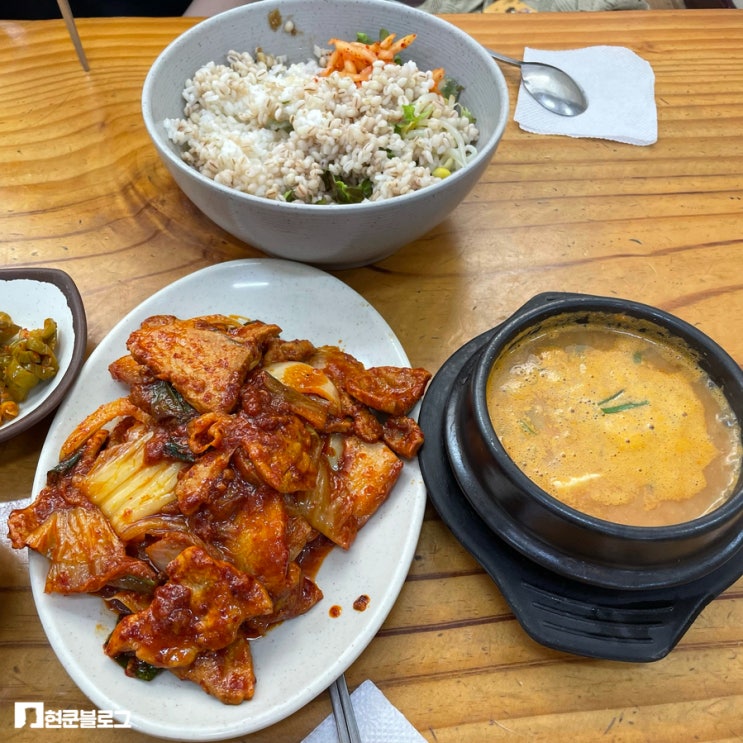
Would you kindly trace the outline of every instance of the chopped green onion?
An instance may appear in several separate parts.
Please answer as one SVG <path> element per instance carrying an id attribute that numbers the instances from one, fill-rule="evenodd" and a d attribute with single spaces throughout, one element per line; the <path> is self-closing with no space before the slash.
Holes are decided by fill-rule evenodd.
<path id="1" fill-rule="evenodd" d="M 629 402 L 614 406 L 606 407 L 602 407 L 601 410 L 604 414 L 612 414 L 622 412 L 627 410 L 644 406 L 649 405 L 649 400 L 644 400 L 639 402 Z"/>
<path id="2" fill-rule="evenodd" d="M 83 453 L 83 447 L 80 447 L 71 455 L 57 464 L 48 471 L 48 476 L 63 475 L 70 471 L 78 462 L 81 458 Z"/>
<path id="3" fill-rule="evenodd" d="M 170 439 L 163 444 L 163 452 L 169 457 L 175 460 L 193 463 L 197 459 L 186 443 L 177 441 L 173 439 Z"/>
<path id="4" fill-rule="evenodd" d="M 122 653 L 114 659 L 125 671 L 127 676 L 143 681 L 151 681 L 163 670 L 138 659 L 135 655 Z"/>
<path id="5" fill-rule="evenodd" d="M 610 396 L 598 402 L 597 405 L 602 406 L 611 401 L 617 398 L 624 393 L 624 389 L 622 389 Z"/>
<path id="6" fill-rule="evenodd" d="M 519 419 L 518 423 L 524 432 L 530 434 L 534 435 L 538 433 L 536 428 L 531 421 L 527 418 L 528 419 Z"/>
<path id="7" fill-rule="evenodd" d="M 619 391 L 597 403 L 601 410 L 605 414 L 612 414 L 635 408 L 644 406 L 649 404 L 648 400 L 637 402 L 630 401 L 625 403 L 619 404 L 612 406 L 606 406 L 606 404 L 619 398 L 625 391 L 624 389 L 620 389 Z"/>
<path id="8" fill-rule="evenodd" d="M 159 421 L 172 418 L 181 423 L 185 423 L 197 416 L 197 412 L 180 394 L 171 384 L 162 380 L 158 380 L 151 385 L 151 414 Z"/>

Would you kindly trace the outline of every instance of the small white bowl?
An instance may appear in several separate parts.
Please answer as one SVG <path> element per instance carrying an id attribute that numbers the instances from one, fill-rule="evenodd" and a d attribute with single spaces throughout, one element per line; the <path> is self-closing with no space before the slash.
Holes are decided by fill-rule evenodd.
<path id="1" fill-rule="evenodd" d="M 177 38 L 157 57 L 145 81 L 141 100 L 145 126 L 160 156 L 177 183 L 198 208 L 230 234 L 270 255 L 316 264 L 326 268 L 344 268 L 377 262 L 430 231 L 452 212 L 476 184 L 493 157 L 502 136 L 509 110 L 508 93 L 502 72 L 477 41 L 453 25 L 433 15 L 390 0 L 261 0 L 204 20 Z M 464 86 L 460 101 L 474 114 L 480 134 L 477 154 L 467 166 L 432 186 L 383 201 L 328 206 L 281 202 L 254 196 L 215 183 L 182 160 L 178 147 L 167 138 L 163 120 L 183 117 L 185 81 L 210 60 L 223 64 L 230 50 L 253 52 L 258 47 L 272 54 L 286 56 L 289 63 L 310 60 L 315 45 L 326 48 L 331 37 L 354 40 L 358 31 L 376 37 L 382 28 L 401 36 L 414 32 L 418 38 L 401 56 L 415 60 L 420 69 L 445 68 L 446 75 Z"/>
<path id="2" fill-rule="evenodd" d="M 77 288 L 72 279 L 64 271 L 48 268 L 21 268 L 17 269 L 0 269 L 0 310 L 9 314 L 14 322 L 22 327 L 30 329 L 42 328 L 46 318 L 51 318 L 57 323 L 58 341 L 56 352 L 59 365 L 58 373 L 49 381 L 40 383 L 33 388 L 25 401 L 21 402 L 18 416 L 0 425 L 0 442 L 6 441 L 26 430 L 49 414 L 59 405 L 79 371 L 84 359 L 87 337 L 87 323 L 83 303 Z"/>

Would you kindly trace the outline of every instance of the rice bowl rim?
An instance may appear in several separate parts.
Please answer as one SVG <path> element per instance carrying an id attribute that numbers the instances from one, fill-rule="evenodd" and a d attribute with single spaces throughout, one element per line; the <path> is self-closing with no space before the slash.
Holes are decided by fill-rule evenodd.
<path id="1" fill-rule="evenodd" d="M 152 112 L 153 90 L 159 74 L 170 63 L 169 58 L 194 37 L 201 36 L 211 28 L 221 26 L 232 16 L 251 15 L 260 10 L 262 16 L 277 8 L 285 18 L 292 7 L 309 5 L 307 0 L 260 0 L 221 13 L 201 21 L 175 38 L 160 52 L 147 73 L 142 90 L 142 114 L 146 128 L 157 150 L 169 165 L 184 175 L 229 198 L 236 199 L 267 209 L 306 211 L 337 214 L 367 210 L 378 210 L 384 205 L 405 203 L 430 196 L 447 184 L 451 185 L 464 178 L 479 165 L 487 165 L 503 135 L 509 112 L 507 87 L 501 70 L 481 45 L 468 34 L 451 23 L 424 11 L 388 0 L 344 0 L 349 4 L 387 9 L 404 17 L 421 18 L 437 27 L 441 32 L 458 37 L 475 57 L 479 58 L 491 72 L 494 87 L 492 95 L 501 97 L 502 104 L 490 135 L 484 142 L 476 141 L 477 153 L 467 164 L 440 181 L 410 192 L 375 201 L 366 200 L 356 204 L 310 204 L 303 202 L 289 202 L 251 194 L 219 183 L 187 163 L 173 151 L 162 121 L 156 121 Z M 287 57 L 287 65 L 308 60 L 292 60 Z M 217 59 L 209 59 L 202 62 L 203 66 Z M 187 78 L 181 83 L 184 89 Z M 226 56 L 230 49 L 222 52 Z M 198 67 L 190 74 L 197 73 Z"/>

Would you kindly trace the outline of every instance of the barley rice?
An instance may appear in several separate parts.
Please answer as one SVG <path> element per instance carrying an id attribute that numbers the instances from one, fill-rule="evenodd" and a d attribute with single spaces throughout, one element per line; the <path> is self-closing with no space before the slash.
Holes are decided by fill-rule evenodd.
<path id="1" fill-rule="evenodd" d="M 420 70 L 412 60 L 399 65 L 376 62 L 370 79 L 358 86 L 349 78 L 336 73 L 320 78 L 324 53 L 317 49 L 317 58 L 303 63 L 287 65 L 284 59 L 260 53 L 229 52 L 226 65 L 209 62 L 186 81 L 184 118 L 164 121 L 169 138 L 180 147 L 183 159 L 206 176 L 222 184 L 256 196 L 280 200 L 293 199 L 311 203 L 333 203 L 322 177 L 327 172 L 354 185 L 369 178 L 373 189 L 369 201 L 381 200 L 417 190 L 441 180 L 431 172 L 439 166 L 454 171 L 474 157 L 478 130 L 470 119 L 460 114 L 454 102 L 430 91 L 434 85 L 431 72 Z M 429 108 L 432 115 L 403 137 L 394 127 L 403 120 L 403 105 L 415 104 L 417 114 Z"/>

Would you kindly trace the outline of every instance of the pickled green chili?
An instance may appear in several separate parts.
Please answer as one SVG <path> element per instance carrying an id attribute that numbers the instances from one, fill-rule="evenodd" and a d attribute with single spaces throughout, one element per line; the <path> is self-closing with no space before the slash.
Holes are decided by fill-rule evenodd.
<path id="1" fill-rule="evenodd" d="M 0 423 L 18 415 L 18 404 L 25 400 L 32 389 L 39 383 L 50 380 L 58 372 L 58 361 L 55 353 L 57 342 L 57 323 L 48 317 L 41 329 L 25 329 L 15 323 L 7 312 L 0 312 Z"/>

